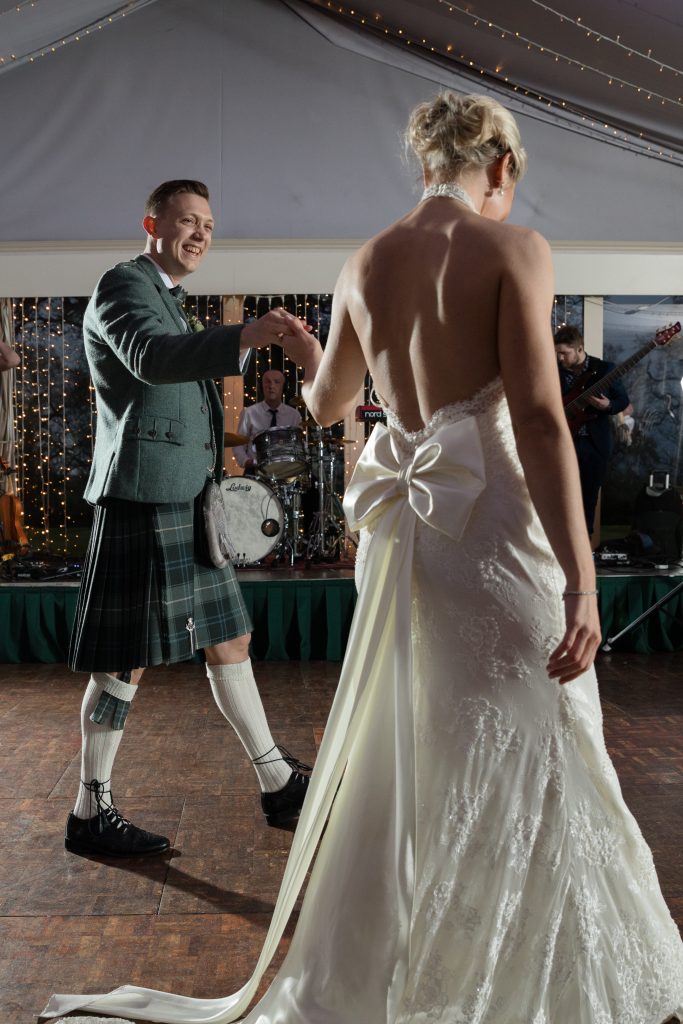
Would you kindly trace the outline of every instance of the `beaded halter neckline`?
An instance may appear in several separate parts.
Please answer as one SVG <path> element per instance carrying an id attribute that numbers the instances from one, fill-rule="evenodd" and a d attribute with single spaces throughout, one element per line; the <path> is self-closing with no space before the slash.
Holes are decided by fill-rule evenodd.
<path id="1" fill-rule="evenodd" d="M 423 201 L 429 198 L 442 196 L 452 198 L 461 202 L 470 208 L 473 212 L 477 213 L 473 200 L 467 192 L 461 187 L 455 183 L 451 182 L 441 183 L 433 184 L 424 189 L 421 199 Z"/>

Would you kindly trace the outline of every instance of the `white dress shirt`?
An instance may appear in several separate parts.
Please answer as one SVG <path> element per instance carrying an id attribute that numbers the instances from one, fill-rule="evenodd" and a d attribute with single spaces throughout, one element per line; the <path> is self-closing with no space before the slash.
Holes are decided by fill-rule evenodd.
<path id="1" fill-rule="evenodd" d="M 148 253 L 141 254 L 150 261 L 156 268 L 162 280 L 169 290 L 174 287 L 172 279 Z M 240 354 L 239 365 L 240 373 L 244 373 L 248 361 L 253 350 L 251 348 Z M 191 329 L 183 317 L 178 313 L 178 319 L 184 332 L 186 333 Z"/>
<path id="2" fill-rule="evenodd" d="M 237 432 L 249 437 L 249 443 L 232 449 L 235 459 L 242 468 L 248 460 L 256 461 L 256 456 L 253 439 L 256 435 L 272 427 L 271 407 L 264 401 L 252 405 L 244 407 L 238 421 Z M 301 416 L 297 409 L 282 403 L 276 409 L 276 427 L 299 427 L 301 423 Z"/>

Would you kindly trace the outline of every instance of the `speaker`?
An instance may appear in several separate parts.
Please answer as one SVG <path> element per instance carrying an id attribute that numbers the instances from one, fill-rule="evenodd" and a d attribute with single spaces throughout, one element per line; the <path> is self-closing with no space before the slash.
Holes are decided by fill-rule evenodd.
<path id="1" fill-rule="evenodd" d="M 653 473 L 646 484 L 636 496 L 633 515 L 633 527 L 641 536 L 643 543 L 643 553 L 670 563 L 680 561 L 683 554 L 683 501 L 677 491 L 669 485 L 669 474 L 657 474 Z"/>

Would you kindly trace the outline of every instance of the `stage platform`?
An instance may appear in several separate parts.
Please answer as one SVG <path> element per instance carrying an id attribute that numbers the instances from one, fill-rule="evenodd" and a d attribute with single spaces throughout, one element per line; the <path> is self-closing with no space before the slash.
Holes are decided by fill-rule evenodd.
<path id="1" fill-rule="evenodd" d="M 254 625 L 252 657 L 256 660 L 340 661 L 343 657 L 356 599 L 352 568 L 246 569 L 237 572 Z M 78 582 L 29 581 L 0 583 L 0 663 L 61 663 L 66 660 L 69 635 L 76 608 Z M 613 636 L 683 582 L 683 567 L 672 570 L 599 570 L 598 578 L 600 612 L 604 638 Z M 648 619 L 616 644 L 616 649 L 640 652 L 683 650 L 683 592 L 676 595 Z"/>
<path id="2" fill-rule="evenodd" d="M 283 568 L 237 570 L 245 602 L 253 621 L 252 657 L 257 660 L 308 660 L 342 661 L 354 609 L 356 596 L 352 568 L 313 567 L 309 569 Z M 0 583 L 0 663 L 61 663 L 66 660 L 70 633 L 76 609 L 79 582 L 33 580 Z"/>

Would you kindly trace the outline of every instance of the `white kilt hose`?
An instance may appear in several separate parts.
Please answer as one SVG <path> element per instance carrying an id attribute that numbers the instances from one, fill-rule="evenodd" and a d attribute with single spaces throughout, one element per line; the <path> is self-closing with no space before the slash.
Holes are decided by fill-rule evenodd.
<path id="1" fill-rule="evenodd" d="M 187 660 L 198 650 L 251 632 L 252 626 L 232 565 L 218 569 L 202 561 L 195 540 L 195 503 L 148 504 L 117 499 L 106 499 L 96 506 L 90 543 L 85 559 L 77 609 L 70 644 L 69 665 L 73 670 L 113 672 Z"/>

